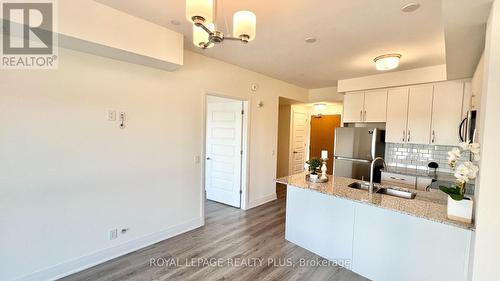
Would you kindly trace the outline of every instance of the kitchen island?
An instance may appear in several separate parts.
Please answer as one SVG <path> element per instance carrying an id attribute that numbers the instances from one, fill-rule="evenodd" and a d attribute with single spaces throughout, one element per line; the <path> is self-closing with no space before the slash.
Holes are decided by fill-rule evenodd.
<path id="1" fill-rule="evenodd" d="M 446 216 L 446 195 L 439 191 L 422 192 L 411 190 L 416 193 L 415 199 L 405 199 L 383 194 L 369 194 L 367 191 L 348 187 L 357 180 L 341 177 L 331 177 L 327 183 L 310 183 L 305 180 L 305 174 L 298 174 L 276 180 L 287 185 L 286 230 L 284 238 L 325 258 L 347 267 L 355 272 L 373 280 L 413 280 L 440 281 L 451 280 L 456 281 L 468 279 L 470 241 L 472 237 L 473 225 L 449 220 Z"/>

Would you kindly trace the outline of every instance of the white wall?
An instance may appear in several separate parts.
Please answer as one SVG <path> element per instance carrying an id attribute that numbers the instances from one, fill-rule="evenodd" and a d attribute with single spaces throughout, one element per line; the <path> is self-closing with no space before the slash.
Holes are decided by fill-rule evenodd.
<path id="1" fill-rule="evenodd" d="M 145 64 L 151 59 L 158 60 L 150 64 L 154 66 L 161 66 L 163 61 L 167 65 L 171 64 L 169 68 L 175 68 L 183 64 L 183 35 L 163 27 L 91 0 L 73 0 L 71 1 L 58 1 L 58 23 L 55 27 L 57 32 L 64 35 L 61 39 L 62 43 L 74 46 L 87 46 L 87 44 L 74 44 L 68 37 L 93 43 L 92 47 L 86 49 L 99 54 L 105 53 L 100 49 L 113 48 L 109 55 L 112 56 L 123 52 L 122 58 L 131 58 L 135 54 L 147 57 L 143 60 Z"/>
<path id="2" fill-rule="evenodd" d="M 186 51 L 183 69 L 175 72 L 168 72 L 68 50 L 60 49 L 59 69 L 52 71 L 1 71 L 0 80 L 0 198 L 0 280 L 9 280 L 40 271 L 30 277 L 34 280 L 48 279 L 95 263 L 162 239 L 202 224 L 202 165 L 195 162 L 195 157 L 203 155 L 203 129 L 205 93 L 214 93 L 250 100 L 250 151 L 249 204 L 253 206 L 275 197 L 275 188 L 277 136 L 278 95 L 307 102 L 307 90 L 225 63 Z M 123 130 L 118 128 L 118 123 L 107 121 L 108 108 L 128 113 L 127 127 Z M 108 230 L 130 226 L 129 232 L 115 240 L 108 241 Z M 259 92 L 250 93 L 250 83 L 259 83 Z M 260 100 L 264 102 L 264 108 L 257 108 L 256 102 Z"/>
<path id="3" fill-rule="evenodd" d="M 310 89 L 309 92 L 309 102 L 313 103 L 316 102 L 343 102 L 344 97 L 345 96 L 337 91 L 337 87 L 328 87 L 326 88 Z"/>
<path id="4" fill-rule="evenodd" d="M 500 280 L 500 268 L 498 264 L 500 257 L 500 212 L 498 174 L 498 163 L 500 156 L 500 148 L 499 144 L 500 134 L 500 127 L 497 123 L 500 119 L 500 72 L 500 2 L 496 0 L 493 4 L 487 28 L 486 45 L 484 55 L 484 81 L 480 120 L 482 153 L 480 176 L 478 182 L 478 192 L 476 196 L 476 228 L 473 273 L 473 280 L 477 281 L 490 280 Z"/>
<path id="5" fill-rule="evenodd" d="M 475 71 L 471 82 L 472 92 L 471 105 L 472 109 L 476 109 L 480 108 L 482 94 L 483 92 L 484 68 L 484 54 L 483 54 L 480 59 L 477 66 Z"/>
<path id="6" fill-rule="evenodd" d="M 362 90 L 400 86 L 443 81 L 447 80 L 446 64 L 420 68 L 401 71 L 396 71 L 361 77 L 341 80 L 338 81 L 338 92 L 345 92 Z"/>

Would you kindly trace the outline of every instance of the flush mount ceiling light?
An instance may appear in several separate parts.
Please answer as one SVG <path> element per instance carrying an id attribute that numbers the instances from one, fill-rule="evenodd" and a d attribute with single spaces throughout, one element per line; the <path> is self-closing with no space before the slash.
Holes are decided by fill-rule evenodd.
<path id="1" fill-rule="evenodd" d="M 214 5 L 216 0 L 186 0 L 186 18 L 193 23 L 193 41 L 195 45 L 203 49 L 211 48 L 217 43 L 222 43 L 225 39 L 230 40 L 235 40 L 247 43 L 255 39 L 256 29 L 256 17 L 254 13 L 249 11 L 238 11 L 233 16 L 233 37 L 225 36 L 222 32 L 215 29 L 214 22 Z"/>
<path id="2" fill-rule="evenodd" d="M 402 56 L 401 54 L 386 54 L 376 57 L 374 60 L 376 67 L 376 69 L 382 71 L 391 70 L 396 68 L 399 66 L 399 62 Z"/>
<path id="3" fill-rule="evenodd" d="M 420 8 L 420 4 L 418 3 L 413 2 L 405 5 L 401 8 L 401 11 L 409 13 L 409 12 L 413 12 Z"/>

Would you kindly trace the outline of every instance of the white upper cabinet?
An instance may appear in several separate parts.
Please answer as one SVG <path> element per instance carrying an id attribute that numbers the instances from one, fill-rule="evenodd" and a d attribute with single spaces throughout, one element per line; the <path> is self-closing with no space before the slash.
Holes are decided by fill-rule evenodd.
<path id="1" fill-rule="evenodd" d="M 469 110 L 474 108 L 471 101 L 472 97 L 471 83 L 464 81 L 449 81 L 445 82 L 387 89 L 347 93 L 344 98 L 344 122 L 348 123 L 359 122 L 373 122 L 386 123 L 386 142 L 395 143 L 427 144 L 440 145 L 455 145 L 459 144 L 458 127 L 465 113 Z"/>
<path id="2" fill-rule="evenodd" d="M 433 89 L 433 85 L 425 85 L 421 86 L 409 87 L 409 97 L 407 135 L 406 138 L 408 143 L 419 144 L 429 144 L 430 140 L 430 136 L 432 115 Z"/>
<path id="3" fill-rule="evenodd" d="M 387 104 L 387 111 L 386 134 L 386 142 L 397 143 L 402 143 L 406 142 L 407 123 L 408 105 L 408 88 L 399 88 L 397 89 L 391 89 L 388 91 Z"/>
<path id="4" fill-rule="evenodd" d="M 364 114 L 364 92 L 355 92 L 351 93 L 347 93 L 344 98 L 344 112 L 343 121 L 348 123 L 353 122 L 362 122 Z"/>
<path id="5" fill-rule="evenodd" d="M 347 93 L 344 98 L 344 112 L 343 121 L 348 123 L 357 122 L 386 122 L 386 112 L 387 90 L 378 90 L 376 91 Z"/>
<path id="6" fill-rule="evenodd" d="M 434 95 L 432 115 L 431 144 L 440 145 L 457 145 L 460 141 L 458 131 L 458 126 L 462 118 L 462 109 L 464 94 L 464 83 L 460 82 L 447 82 L 434 85 Z"/>
<path id="7" fill-rule="evenodd" d="M 386 122 L 387 102 L 387 90 L 379 90 L 373 91 L 365 92 L 364 108 L 364 122 Z"/>

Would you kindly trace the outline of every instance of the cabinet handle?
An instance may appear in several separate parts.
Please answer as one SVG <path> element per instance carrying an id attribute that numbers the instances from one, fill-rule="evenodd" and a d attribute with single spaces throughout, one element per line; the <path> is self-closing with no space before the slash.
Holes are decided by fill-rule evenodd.
<path id="1" fill-rule="evenodd" d="M 361 109 L 360 114 L 360 121 L 363 121 L 363 112 Z"/>
<path id="2" fill-rule="evenodd" d="M 431 142 L 434 143 L 435 143 L 435 132 L 433 129 L 432 134 L 432 138 Z"/>
<path id="3" fill-rule="evenodd" d="M 407 142 L 410 142 L 411 138 L 410 130 L 408 130 L 408 135 Z"/>
<path id="4" fill-rule="evenodd" d="M 403 136 L 402 141 L 405 142 L 406 140 L 406 130 L 403 130 Z"/>
<path id="5" fill-rule="evenodd" d="M 367 117 L 366 119 L 367 113 L 365 109 L 364 114 L 364 121 L 366 121 Z"/>

